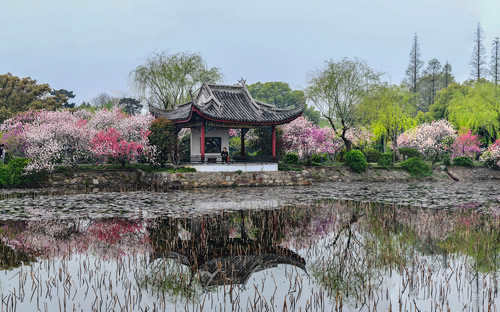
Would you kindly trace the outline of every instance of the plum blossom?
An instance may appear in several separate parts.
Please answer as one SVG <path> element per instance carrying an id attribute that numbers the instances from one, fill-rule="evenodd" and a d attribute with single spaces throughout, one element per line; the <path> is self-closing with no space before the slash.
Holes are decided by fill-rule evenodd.
<path id="1" fill-rule="evenodd" d="M 281 128 L 283 132 L 282 140 L 284 149 L 289 152 L 297 152 L 300 158 L 304 158 L 316 153 L 323 153 L 334 154 L 342 147 L 341 139 L 335 138 L 335 134 L 333 130 L 329 128 L 320 128 L 314 125 L 303 117 L 300 117 L 285 125 Z"/>
<path id="2" fill-rule="evenodd" d="M 108 157 L 126 161 L 135 159 L 140 155 L 151 161 L 156 155 L 155 147 L 148 143 L 149 127 L 154 118 L 150 115 L 127 116 L 118 109 L 109 110 L 103 109 L 93 112 L 79 110 L 75 112 L 65 111 L 31 111 L 20 114 L 15 117 L 5 121 L 0 127 L 3 134 L 1 142 L 7 144 L 7 150 L 15 155 L 26 157 L 31 160 L 26 169 L 28 171 L 52 171 L 56 165 L 61 166 L 73 166 L 80 162 L 91 161 L 97 158 Z"/>
<path id="3" fill-rule="evenodd" d="M 424 123 L 415 128 L 409 130 L 400 135 L 397 140 L 397 145 L 400 147 L 408 147 L 416 149 L 426 157 L 430 159 L 434 159 L 443 153 L 448 151 L 452 142 L 453 142 L 457 135 L 452 125 L 447 120 L 440 120 L 429 123 Z"/>
<path id="4" fill-rule="evenodd" d="M 127 161 L 134 160 L 140 155 L 143 146 L 137 142 L 125 140 L 123 136 L 115 128 L 109 128 L 109 129 L 98 132 L 94 137 L 90 143 L 91 149 L 95 155 L 109 157 L 124 163 Z"/>
<path id="5" fill-rule="evenodd" d="M 493 166 L 495 166 L 500 169 L 500 139 L 498 139 L 494 144 L 490 145 L 486 151 L 481 155 L 480 160 L 489 163 Z"/>
<path id="6" fill-rule="evenodd" d="M 473 158 L 481 151 L 479 137 L 476 135 L 472 135 L 471 130 L 469 130 L 465 133 L 464 133 L 457 137 L 451 147 L 452 153 L 452 159 L 464 156 L 468 157 Z"/>

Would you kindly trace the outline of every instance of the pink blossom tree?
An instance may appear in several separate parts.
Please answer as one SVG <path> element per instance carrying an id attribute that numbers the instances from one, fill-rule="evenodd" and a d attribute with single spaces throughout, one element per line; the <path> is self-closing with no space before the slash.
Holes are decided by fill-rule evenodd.
<path id="1" fill-rule="evenodd" d="M 137 159 L 138 155 L 143 155 L 149 160 L 153 161 L 155 156 L 155 148 L 148 143 L 149 126 L 154 118 L 150 115 L 127 116 L 118 109 L 109 110 L 103 109 L 95 112 L 83 111 L 29 111 L 5 121 L 0 127 L 3 134 L 0 142 L 7 144 L 7 151 L 18 156 L 26 157 L 31 160 L 26 169 L 28 171 L 52 171 L 56 165 L 61 166 L 73 166 L 79 163 L 91 161 L 104 156 L 119 160 L 122 162 Z"/>
<path id="2" fill-rule="evenodd" d="M 477 135 L 473 135 L 469 129 L 467 132 L 462 134 L 457 137 L 451 147 L 452 155 L 451 154 L 452 159 L 463 156 L 473 158 L 481 151 L 479 138 Z"/>
<path id="3" fill-rule="evenodd" d="M 487 166 L 492 167 L 500 168 L 500 139 L 498 139 L 494 144 L 490 145 L 486 151 L 481 155 L 480 160 L 486 162 Z"/>
<path id="4" fill-rule="evenodd" d="M 442 154 L 449 151 L 451 145 L 456 137 L 456 132 L 451 124 L 445 120 L 440 120 L 429 123 L 425 123 L 420 125 L 401 134 L 397 140 L 397 145 L 400 147 L 406 147 L 415 148 L 427 158 L 435 161 Z"/>
<path id="5" fill-rule="evenodd" d="M 316 153 L 322 153 L 335 154 L 342 146 L 342 141 L 336 138 L 333 130 L 329 128 L 320 128 L 314 125 L 303 117 L 300 117 L 285 125 L 281 128 L 283 132 L 282 138 L 285 151 L 290 152 L 296 152 L 300 158 L 306 158 Z"/>
<path id="6" fill-rule="evenodd" d="M 123 166 L 127 162 L 136 159 L 140 154 L 142 150 L 142 145 L 136 142 L 125 140 L 121 134 L 115 128 L 110 128 L 108 129 L 99 131 L 90 142 L 90 147 L 94 155 L 106 157 L 119 161 Z"/>

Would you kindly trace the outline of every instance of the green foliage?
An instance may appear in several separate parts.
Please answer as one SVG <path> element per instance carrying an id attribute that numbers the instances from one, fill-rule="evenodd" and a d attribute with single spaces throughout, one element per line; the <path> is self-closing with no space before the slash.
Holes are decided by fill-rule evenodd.
<path id="1" fill-rule="evenodd" d="M 464 95 L 468 92 L 467 86 L 456 83 L 452 83 L 446 88 L 439 91 L 436 96 L 434 103 L 430 105 L 429 109 L 429 113 L 433 120 L 448 119 L 448 108 L 452 99 L 456 96 L 460 94 Z"/>
<path id="2" fill-rule="evenodd" d="M 355 172 L 360 173 L 365 171 L 367 167 L 367 162 L 364 154 L 359 150 L 351 150 L 345 154 L 345 160 L 347 165 Z"/>
<path id="3" fill-rule="evenodd" d="M 298 154 L 296 153 L 292 153 L 290 152 L 286 154 L 284 158 L 284 162 L 287 164 L 297 164 L 299 160 Z"/>
<path id="4" fill-rule="evenodd" d="M 240 154 L 241 144 L 241 137 L 239 136 L 233 136 L 235 137 L 230 137 L 229 142 L 229 152 L 230 156 L 234 156 L 235 155 Z"/>
<path id="5" fill-rule="evenodd" d="M 449 153 L 445 153 L 443 156 L 443 164 L 446 166 L 450 166 L 451 164 L 450 154 Z"/>
<path id="6" fill-rule="evenodd" d="M 204 83 L 214 83 L 221 80 L 222 76 L 219 69 L 215 67 L 211 68 L 207 67 L 201 55 L 194 53 L 179 53 L 170 55 L 164 52 L 155 54 L 148 59 L 145 64 L 138 66 L 132 73 L 132 78 L 136 86 L 143 96 L 148 97 L 148 101 L 152 104 L 167 110 L 170 110 L 189 101 L 191 98 L 190 92 L 197 89 Z"/>
<path id="7" fill-rule="evenodd" d="M 376 138 L 387 137 L 392 140 L 396 140 L 398 135 L 416 125 L 416 119 L 414 118 L 416 110 L 412 96 L 409 92 L 399 87 L 393 86 L 383 85 L 378 87 L 373 91 L 365 96 L 357 110 L 359 117 L 363 123 L 370 124 L 372 130 Z"/>
<path id="8" fill-rule="evenodd" d="M 66 108 L 71 109 L 75 107 L 77 103 L 69 103 L 69 100 L 75 98 L 75 93 L 74 95 L 73 91 L 69 91 L 64 89 L 61 89 L 57 90 L 53 90 L 49 93 L 53 96 L 54 96 L 57 103 L 62 105 L 63 108 Z"/>
<path id="9" fill-rule="evenodd" d="M 36 110 L 42 109 L 49 110 L 55 110 L 62 107 L 63 103 L 68 99 L 61 93 L 51 95 L 52 90 L 48 84 L 38 84 L 37 81 L 27 77 L 23 79 L 10 74 L 0 75 L 0 122 L 12 117 L 17 113 L 26 111 L 31 109 Z"/>
<path id="10" fill-rule="evenodd" d="M 13 158 L 6 164 L 0 164 L 0 185 L 3 187 L 9 187 L 30 186 L 34 185 L 46 176 L 42 173 L 32 174 L 25 174 L 24 171 L 25 167 L 29 164 L 29 159 L 23 158 Z"/>
<path id="11" fill-rule="evenodd" d="M 190 151 L 191 146 L 190 143 L 190 135 L 188 134 L 186 135 L 185 135 L 180 139 L 179 146 L 179 156 L 181 161 L 189 161 L 190 159 L 191 152 Z"/>
<path id="12" fill-rule="evenodd" d="M 177 133 L 176 133 L 174 124 L 169 120 L 165 118 L 156 118 L 151 124 L 150 129 L 151 133 L 148 138 L 149 142 L 157 148 L 157 159 L 158 163 L 162 166 L 166 164 L 169 159 L 174 162 L 176 161 Z"/>
<path id="13" fill-rule="evenodd" d="M 126 98 L 126 97 L 120 99 L 118 105 L 122 108 L 124 112 L 130 115 L 134 115 L 138 114 L 141 110 L 143 106 L 139 100 L 132 98 Z"/>
<path id="14" fill-rule="evenodd" d="M 464 156 L 460 157 L 457 157 L 453 159 L 453 164 L 456 166 L 470 167 L 474 167 L 474 165 L 472 159 L 469 157 Z"/>
<path id="15" fill-rule="evenodd" d="M 377 162 L 377 164 L 383 167 L 387 168 L 392 166 L 393 162 L 393 153 L 391 152 L 387 152 L 381 154 Z"/>
<path id="16" fill-rule="evenodd" d="M 281 171 L 302 171 L 303 169 L 302 167 L 297 165 L 298 164 L 289 164 L 283 161 L 278 163 L 278 170 Z"/>
<path id="17" fill-rule="evenodd" d="M 315 125 L 320 126 L 321 120 L 321 113 L 314 108 L 314 107 L 306 105 L 303 114 L 304 117 Z"/>
<path id="18" fill-rule="evenodd" d="M 185 167 L 181 167 L 177 168 L 169 169 L 168 172 L 173 173 L 191 173 L 196 172 L 196 170 L 195 168 Z"/>
<path id="19" fill-rule="evenodd" d="M 312 154 L 310 160 L 314 163 L 323 163 L 327 161 L 328 159 L 327 155 L 323 153 L 324 154 Z"/>
<path id="20" fill-rule="evenodd" d="M 479 131 L 486 131 L 492 142 L 500 130 L 500 94 L 497 88 L 494 84 L 487 82 L 483 82 L 460 86 L 461 88 L 450 94 L 450 98 L 447 109 L 448 113 L 448 119 L 459 129 L 470 129 L 475 133 L 479 133 Z"/>
<path id="21" fill-rule="evenodd" d="M 263 157 L 270 156 L 272 155 L 272 131 L 271 127 L 262 127 L 254 129 L 257 138 L 250 143 L 253 145 L 248 146 L 248 153 L 251 150 L 255 151 Z M 281 160 L 283 150 L 282 145 L 282 130 L 276 127 L 276 141 L 277 147 L 276 145 L 277 158 Z"/>
<path id="22" fill-rule="evenodd" d="M 497 167 L 497 161 L 493 158 L 489 158 L 491 159 L 487 159 L 484 163 L 485 167 L 493 169 L 499 169 L 498 165 Z"/>
<path id="23" fill-rule="evenodd" d="M 279 108 L 283 108 L 287 107 L 292 106 L 296 107 L 301 105 L 305 105 L 305 98 L 303 90 L 293 90 L 289 87 L 288 83 L 282 82 L 264 82 L 266 83 L 256 82 L 258 83 L 251 84 L 247 86 L 250 93 L 255 99 L 266 103 L 274 105 Z"/>
<path id="24" fill-rule="evenodd" d="M 367 162 L 374 163 L 378 162 L 379 158 L 381 154 L 378 150 L 372 148 L 368 148 L 364 150 L 364 154 L 367 160 Z"/>
<path id="25" fill-rule="evenodd" d="M 402 147 L 398 149 L 399 153 L 403 156 L 404 159 L 407 159 L 413 157 L 422 158 L 422 155 L 417 149 L 413 148 L 406 147 Z"/>
<path id="26" fill-rule="evenodd" d="M 328 120 L 330 125 L 337 134 L 340 134 L 347 151 L 351 150 L 352 144 L 351 140 L 345 135 L 347 131 L 355 127 L 358 121 L 357 116 L 357 107 L 364 97 L 371 92 L 375 84 L 379 82 L 380 74 L 371 69 L 365 62 L 358 59 L 353 59 L 345 58 L 337 62 L 330 60 L 322 70 L 317 72 L 311 79 L 306 92 L 308 97 L 324 118 Z"/>
<path id="27" fill-rule="evenodd" d="M 423 160 L 420 158 L 416 157 L 412 157 L 406 160 L 407 161 L 402 162 L 400 166 L 407 171 L 413 176 L 418 177 L 422 177 L 429 176 L 432 174 L 432 170 L 428 164 Z"/>

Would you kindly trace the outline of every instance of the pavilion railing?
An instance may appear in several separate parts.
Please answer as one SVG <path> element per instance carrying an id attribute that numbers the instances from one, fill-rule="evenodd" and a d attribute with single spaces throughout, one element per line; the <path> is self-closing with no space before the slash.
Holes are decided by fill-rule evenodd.
<path id="1" fill-rule="evenodd" d="M 204 159 L 199 155 L 194 155 L 189 157 L 185 157 L 181 159 L 181 163 L 186 164 L 192 163 L 193 164 L 199 164 L 203 163 L 210 164 L 222 164 L 226 163 L 220 155 L 214 156 L 216 155 L 205 155 Z M 229 156 L 229 163 L 275 163 L 278 161 L 271 156 L 263 155 L 242 157 L 244 156 Z"/>

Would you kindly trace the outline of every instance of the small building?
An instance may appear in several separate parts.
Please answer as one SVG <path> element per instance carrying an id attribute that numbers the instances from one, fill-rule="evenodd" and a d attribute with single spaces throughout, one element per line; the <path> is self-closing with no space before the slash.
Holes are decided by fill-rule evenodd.
<path id="1" fill-rule="evenodd" d="M 254 99 L 250 94 L 245 84 L 235 85 L 225 85 L 203 84 L 191 102 L 181 105 L 171 111 L 162 110 L 151 106 L 149 111 L 156 117 L 165 117 L 173 122 L 179 132 L 182 128 L 191 128 L 190 147 L 190 164 L 199 171 L 277 171 L 276 154 L 276 126 L 290 122 L 302 114 L 304 107 L 296 107 L 289 109 L 281 109 L 269 104 L 263 103 Z M 245 160 L 245 136 L 250 128 L 270 127 L 272 131 L 272 154 L 265 163 L 251 164 Z M 233 167 L 213 166 L 222 163 L 221 152 L 225 146 L 229 151 L 229 129 L 241 129 L 241 162 L 236 163 L 231 161 Z"/>

